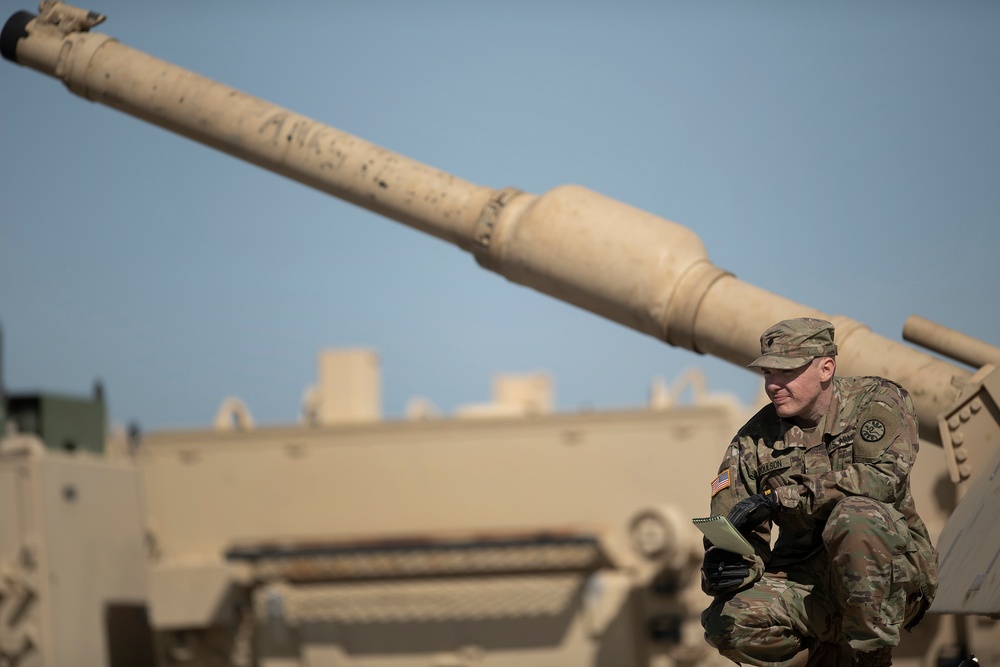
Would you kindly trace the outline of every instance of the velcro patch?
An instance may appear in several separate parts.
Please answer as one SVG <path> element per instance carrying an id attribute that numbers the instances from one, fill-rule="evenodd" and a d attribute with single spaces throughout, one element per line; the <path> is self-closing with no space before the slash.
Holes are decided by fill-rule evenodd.
<path id="1" fill-rule="evenodd" d="M 854 440 L 853 448 L 854 460 L 861 463 L 868 463 L 876 461 L 891 444 L 898 434 L 902 426 L 902 421 L 900 416 L 896 411 L 881 403 L 873 402 L 859 415 L 857 431 Z"/>
<path id="2" fill-rule="evenodd" d="M 779 470 L 791 467 L 791 457 L 783 457 L 778 459 L 774 459 L 758 467 L 756 471 L 756 477 L 759 479 L 769 473 Z"/>
<path id="3" fill-rule="evenodd" d="M 722 490 L 730 486 L 731 483 L 729 470 L 725 470 L 714 479 L 711 484 L 711 497 L 713 497 Z"/>

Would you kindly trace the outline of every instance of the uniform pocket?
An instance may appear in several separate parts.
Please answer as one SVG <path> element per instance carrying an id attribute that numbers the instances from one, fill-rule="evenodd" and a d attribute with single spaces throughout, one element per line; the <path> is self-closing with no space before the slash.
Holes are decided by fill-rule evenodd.
<path id="1" fill-rule="evenodd" d="M 913 591 L 919 591 L 917 580 L 917 573 L 912 565 L 912 555 L 916 550 L 905 517 L 892 507 L 885 508 L 893 515 L 893 533 L 887 545 L 891 548 L 892 567 L 891 572 L 891 580 L 881 610 L 887 623 L 896 626 L 902 625 L 907 615 L 907 603 Z"/>
<path id="2" fill-rule="evenodd" d="M 773 479 L 778 480 L 769 485 L 773 488 L 786 485 L 790 475 L 803 473 L 805 469 L 804 460 L 804 448 L 796 445 L 782 449 L 773 449 L 769 451 L 766 459 L 762 456 L 755 473 L 757 480 L 757 488 L 762 491 L 765 487 L 765 481 Z"/>

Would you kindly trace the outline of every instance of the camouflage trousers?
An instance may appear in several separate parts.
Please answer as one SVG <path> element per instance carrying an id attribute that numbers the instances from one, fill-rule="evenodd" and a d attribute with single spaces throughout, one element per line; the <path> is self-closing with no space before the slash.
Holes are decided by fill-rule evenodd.
<path id="1" fill-rule="evenodd" d="M 816 665 L 850 665 L 853 652 L 898 645 L 900 629 L 918 620 L 926 605 L 924 599 L 926 566 L 912 542 L 905 518 L 892 507 L 865 497 L 848 497 L 835 506 L 822 532 L 823 550 L 802 562 L 766 573 L 753 586 L 735 593 L 717 596 L 702 616 L 707 641 L 732 661 L 747 665 L 802 667 Z"/>

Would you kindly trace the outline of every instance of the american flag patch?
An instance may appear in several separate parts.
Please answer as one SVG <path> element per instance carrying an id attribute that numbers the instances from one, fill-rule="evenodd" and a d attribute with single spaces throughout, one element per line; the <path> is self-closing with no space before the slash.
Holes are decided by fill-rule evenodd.
<path id="1" fill-rule="evenodd" d="M 711 496 L 713 497 L 720 491 L 730 486 L 730 477 L 729 470 L 726 470 L 718 475 L 711 483 Z"/>

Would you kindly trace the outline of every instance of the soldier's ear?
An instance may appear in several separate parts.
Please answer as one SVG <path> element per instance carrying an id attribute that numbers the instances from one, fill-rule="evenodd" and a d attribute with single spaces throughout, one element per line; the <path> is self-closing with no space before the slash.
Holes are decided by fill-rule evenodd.
<path id="1" fill-rule="evenodd" d="M 822 382 L 826 382 L 832 379 L 835 373 L 836 363 L 835 359 L 832 357 L 821 357 L 819 366 L 820 374 L 820 378 Z"/>

